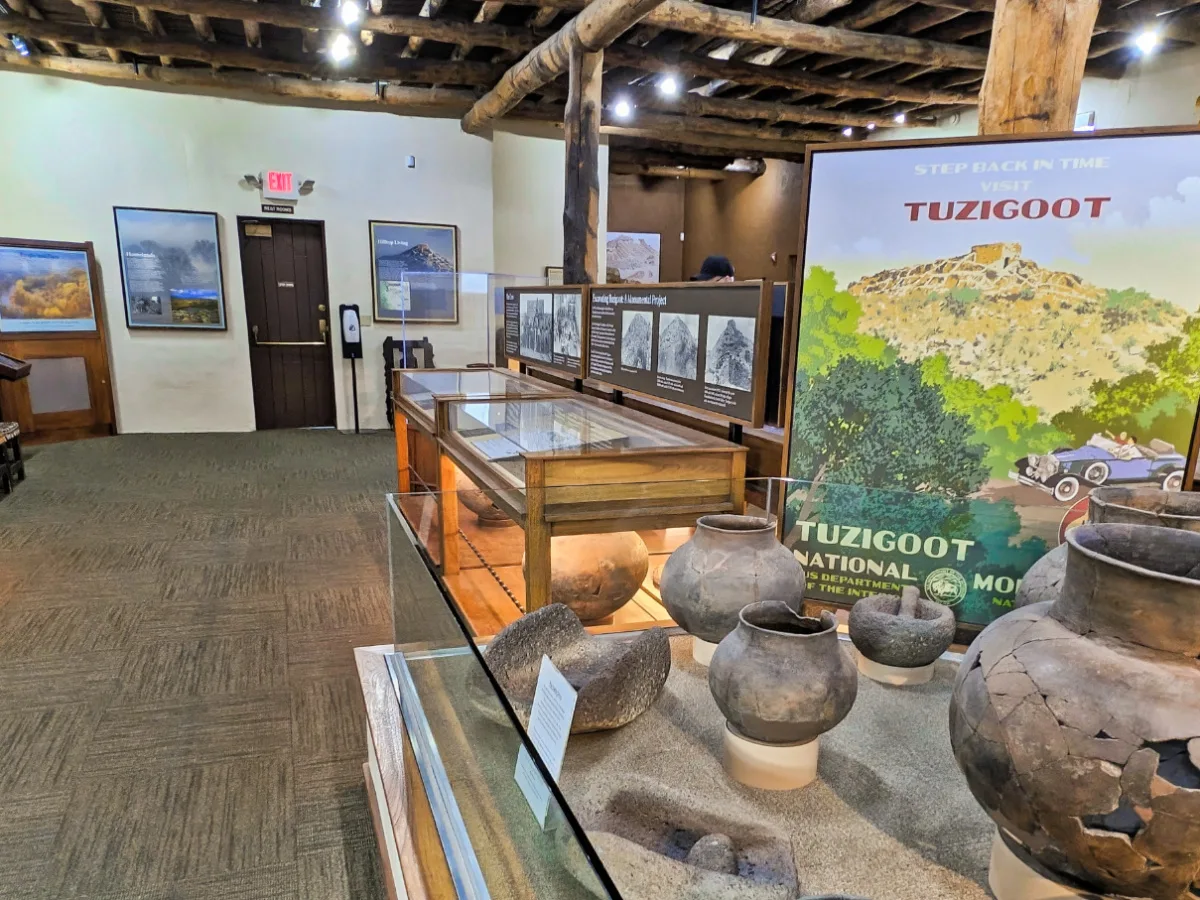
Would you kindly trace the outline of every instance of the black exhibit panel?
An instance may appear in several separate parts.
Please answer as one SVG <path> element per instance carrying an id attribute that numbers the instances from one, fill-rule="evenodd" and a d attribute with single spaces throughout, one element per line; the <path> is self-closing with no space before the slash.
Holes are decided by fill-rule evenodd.
<path id="1" fill-rule="evenodd" d="M 730 421 L 758 427 L 763 419 L 770 313 L 770 282 L 600 286 L 591 288 L 589 310 L 588 377 L 620 389 L 650 396 L 713 414 Z"/>
<path id="2" fill-rule="evenodd" d="M 583 376 L 586 318 L 585 314 L 586 290 L 578 285 L 545 287 L 505 288 L 504 293 L 504 356 L 533 366 L 558 371 L 578 378 Z"/>
<path id="3" fill-rule="evenodd" d="M 256 422 L 258 429 L 335 426 L 336 422 L 329 317 L 329 305 L 323 225 L 318 222 L 239 219 L 239 231 L 249 339 Z"/>

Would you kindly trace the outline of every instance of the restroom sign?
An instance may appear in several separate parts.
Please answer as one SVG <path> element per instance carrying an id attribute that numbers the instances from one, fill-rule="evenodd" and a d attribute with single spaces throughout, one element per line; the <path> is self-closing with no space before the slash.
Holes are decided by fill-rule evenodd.
<path id="1" fill-rule="evenodd" d="M 299 199 L 298 182 L 294 172 L 275 170 L 268 170 L 261 175 L 262 186 L 262 195 L 264 200 L 295 200 Z"/>

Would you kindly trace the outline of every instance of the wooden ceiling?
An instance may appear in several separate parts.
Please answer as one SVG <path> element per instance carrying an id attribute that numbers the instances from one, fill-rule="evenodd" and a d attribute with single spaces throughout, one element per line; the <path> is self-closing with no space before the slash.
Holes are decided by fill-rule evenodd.
<path id="1" fill-rule="evenodd" d="M 860 139 L 868 128 L 917 128 L 976 104 L 986 64 L 994 0 L 763 0 L 753 14 L 744 0 L 717 0 L 728 5 L 666 0 L 604 52 L 605 130 L 625 163 L 688 164 L 740 156 L 799 157 L 806 142 L 842 139 L 844 128 Z M 417 115 L 462 115 L 518 60 L 587 5 L 584 0 L 371 0 L 366 16 L 352 31 L 356 52 L 341 65 L 329 58 L 328 44 L 343 27 L 333 0 L 0 0 L 0 68 L 58 72 L 98 80 L 158 84 L 201 93 L 230 91 L 280 100 L 313 101 Z M 1139 60 L 1132 37 L 1150 26 L 1160 31 L 1166 50 L 1200 41 L 1200 0 L 1103 0 L 1089 52 L 1088 74 L 1118 79 Z M 522 101 L 507 117 L 562 122 L 566 89 L 564 77 Z M 621 120 L 613 113 L 617 99 L 627 99 L 635 108 L 632 116 Z M 659 85 L 668 75 L 680 85 L 678 96 L 664 96 Z"/>

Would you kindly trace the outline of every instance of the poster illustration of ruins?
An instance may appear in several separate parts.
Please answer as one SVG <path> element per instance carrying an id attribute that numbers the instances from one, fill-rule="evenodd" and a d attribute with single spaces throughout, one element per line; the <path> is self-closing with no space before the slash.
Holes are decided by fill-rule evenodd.
<path id="1" fill-rule="evenodd" d="M 1182 133 L 821 151 L 812 155 L 788 475 L 809 484 L 794 487 L 786 508 L 785 540 L 806 566 L 811 596 L 847 605 L 871 593 L 898 593 L 906 583 L 955 608 L 960 623 L 985 624 L 1008 610 L 1027 568 L 1058 542 L 1068 521 L 1079 520 L 1089 491 L 1102 484 L 1182 488 L 1200 388 L 1200 135 Z"/>

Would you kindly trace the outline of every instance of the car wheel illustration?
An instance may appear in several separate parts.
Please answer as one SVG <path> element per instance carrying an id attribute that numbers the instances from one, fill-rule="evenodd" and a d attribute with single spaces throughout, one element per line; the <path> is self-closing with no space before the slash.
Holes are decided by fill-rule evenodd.
<path id="1" fill-rule="evenodd" d="M 1108 464 L 1099 460 L 1088 465 L 1083 474 L 1084 479 L 1096 485 L 1102 485 L 1110 476 L 1111 470 Z"/>
<path id="2" fill-rule="evenodd" d="M 1068 502 L 1074 500 L 1079 493 L 1081 484 L 1075 476 L 1066 476 L 1057 482 L 1053 488 L 1053 495 L 1055 499 L 1061 502 Z"/>
<path id="3" fill-rule="evenodd" d="M 1162 489 L 1169 491 L 1177 491 L 1181 490 L 1183 482 L 1183 477 L 1184 473 L 1181 471 L 1176 471 L 1166 476 L 1162 483 Z"/>

